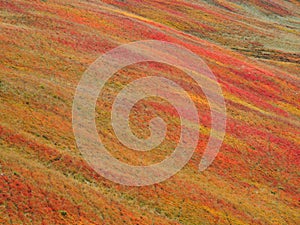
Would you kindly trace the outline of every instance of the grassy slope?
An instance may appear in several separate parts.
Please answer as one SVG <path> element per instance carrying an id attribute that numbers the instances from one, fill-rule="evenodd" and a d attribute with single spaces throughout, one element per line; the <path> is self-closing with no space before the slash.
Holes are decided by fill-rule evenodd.
<path id="1" fill-rule="evenodd" d="M 276 0 L 269 1 L 255 0 L 242 4 L 238 1 L 169 1 L 104 1 L 30 0 L 8 1 L 0 0 L 0 150 L 0 224 L 75 224 L 75 220 L 83 224 L 260 224 L 299 224 L 299 144 L 300 111 L 299 84 L 299 19 L 299 2 Z M 203 125 L 201 139 L 196 153 L 189 164 L 175 176 L 164 182 L 153 186 L 139 188 L 119 186 L 94 173 L 81 157 L 76 147 L 72 131 L 71 116 L 72 100 L 76 86 L 84 70 L 102 53 L 121 44 L 144 39 L 154 39 L 170 41 L 187 47 L 205 59 L 221 83 L 227 103 L 228 119 L 227 134 L 220 152 L 213 164 L 203 173 L 197 173 L 197 167 L 207 140 L 209 129 L 208 106 L 200 90 L 189 91 L 197 103 Z M 181 71 L 150 64 L 124 69 L 118 77 L 126 83 L 142 75 L 160 73 L 167 77 L 171 77 L 189 90 L 191 82 Z M 132 157 L 142 164 L 137 154 L 114 144 L 109 122 L 99 119 L 101 134 L 105 140 L 114 155 L 125 161 Z M 176 142 L 176 131 L 169 136 L 162 152 L 155 151 L 155 156 L 143 155 L 148 163 L 161 160 Z M 134 128 L 147 120 L 146 113 L 137 117 L 132 116 Z M 109 107 L 99 103 L 99 116 L 109 114 Z M 176 119 L 167 114 L 169 105 L 165 104 L 163 116 L 176 124 Z M 157 104 L 154 100 L 147 100 L 155 111 Z M 117 93 L 106 91 L 113 96 Z"/>

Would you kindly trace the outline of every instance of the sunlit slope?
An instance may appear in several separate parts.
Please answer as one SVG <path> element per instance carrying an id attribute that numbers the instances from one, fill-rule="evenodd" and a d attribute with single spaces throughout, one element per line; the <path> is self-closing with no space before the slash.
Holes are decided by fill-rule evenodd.
<path id="1" fill-rule="evenodd" d="M 0 1 L 0 114 L 0 224 L 11 224 L 88 224 L 299 224 L 299 149 L 300 144 L 299 48 L 299 3 L 295 1 L 251 1 L 242 4 L 237 1 L 52 1 Z M 184 46 L 203 58 L 220 82 L 226 100 L 227 112 L 227 130 L 223 145 L 215 161 L 206 171 L 199 173 L 197 169 L 208 139 L 210 128 L 209 106 L 201 90 L 181 70 L 155 63 L 144 63 L 125 68 L 110 80 L 97 106 L 99 134 L 113 155 L 123 161 L 139 165 L 158 162 L 169 155 L 177 144 L 180 125 L 175 111 L 169 103 L 151 99 L 138 103 L 131 116 L 133 133 L 141 137 L 148 137 L 147 122 L 154 115 L 159 115 L 171 124 L 167 137 L 161 148 L 149 153 L 134 152 L 118 143 L 112 129 L 109 119 L 112 100 L 127 83 L 141 77 L 159 74 L 175 81 L 188 91 L 198 108 L 201 121 L 201 135 L 197 150 L 189 164 L 175 176 L 160 184 L 139 188 L 116 185 L 96 174 L 87 164 L 76 147 L 72 129 L 72 102 L 76 87 L 85 69 L 101 54 L 121 44 L 144 39 L 164 40 Z"/>

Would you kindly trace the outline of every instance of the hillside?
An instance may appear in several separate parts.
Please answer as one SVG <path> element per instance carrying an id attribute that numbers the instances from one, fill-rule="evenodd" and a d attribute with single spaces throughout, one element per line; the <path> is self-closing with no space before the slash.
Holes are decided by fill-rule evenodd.
<path id="1" fill-rule="evenodd" d="M 299 208 L 300 130 L 300 3 L 296 0 L 252 0 L 248 1 L 196 0 L 144 0 L 0 0 L 0 224 L 215 224 L 300 224 Z M 149 39 L 166 41 L 180 45 L 190 50 L 202 58 L 214 73 L 222 89 L 227 109 L 227 120 L 226 133 L 220 152 L 207 170 L 199 173 L 198 166 L 208 140 L 211 125 L 209 106 L 204 94 L 186 74 L 179 69 L 153 62 L 141 63 L 124 68 L 110 79 L 97 104 L 97 127 L 100 137 L 115 158 L 133 165 L 148 165 L 159 162 L 171 154 L 179 138 L 180 122 L 174 108 L 167 102 L 153 98 L 145 99 L 136 105 L 130 117 L 133 133 L 142 138 L 149 136 L 148 121 L 155 115 L 159 115 L 169 124 L 166 139 L 160 148 L 149 152 L 136 152 L 121 145 L 115 136 L 109 120 L 113 100 L 121 89 L 137 78 L 159 74 L 176 82 L 187 91 L 194 101 L 199 113 L 201 123 L 199 142 L 193 157 L 181 171 L 164 182 L 144 187 L 127 187 L 112 182 L 97 174 L 85 161 L 77 147 L 72 128 L 72 105 L 76 88 L 85 70 L 102 54 L 120 45 L 135 41 Z"/>

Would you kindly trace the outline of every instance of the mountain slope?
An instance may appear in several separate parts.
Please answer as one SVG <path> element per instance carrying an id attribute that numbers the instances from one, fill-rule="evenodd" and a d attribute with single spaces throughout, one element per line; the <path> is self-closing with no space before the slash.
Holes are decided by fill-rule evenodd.
<path id="1" fill-rule="evenodd" d="M 300 126 L 299 65 L 300 33 L 299 1 L 268 0 L 253 0 L 243 3 L 239 1 L 165 1 L 159 0 L 145 1 L 49 0 L 45 1 L 35 0 L 0 0 L 0 68 L 0 224 L 295 224 L 299 224 L 299 172 Z M 109 121 L 103 119 L 110 114 L 111 101 L 122 87 L 134 79 L 145 76 L 160 74 L 175 81 L 185 88 L 195 100 L 202 124 L 199 145 L 192 159 L 179 173 L 162 183 L 144 187 L 126 187 L 112 183 L 94 172 L 84 160 L 76 146 L 72 128 L 72 103 L 76 87 L 85 69 L 103 53 L 122 44 L 145 39 L 164 40 L 184 46 L 204 59 L 216 76 L 223 90 L 227 109 L 227 124 L 226 137 L 218 155 L 213 163 L 206 171 L 198 173 L 198 165 L 208 139 L 210 127 L 209 106 L 200 88 L 190 88 L 196 85 L 182 71 L 155 63 L 144 63 L 125 68 L 112 78 L 105 91 L 104 100 L 97 103 L 99 134 L 115 157 L 126 162 L 139 165 L 158 162 L 171 153 L 178 139 L 178 122 L 172 115 L 172 107 L 165 102 L 148 99 L 136 106 L 137 115 L 132 115 L 132 126 L 137 135 L 147 138 L 147 122 L 152 114 L 141 107 L 146 104 L 154 114 L 158 114 L 171 123 L 172 130 L 163 148 L 150 153 L 137 153 L 117 143 Z"/>

